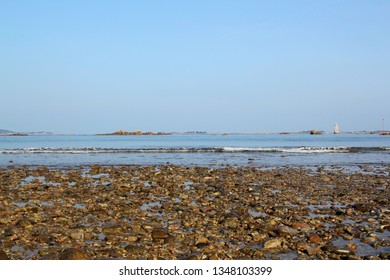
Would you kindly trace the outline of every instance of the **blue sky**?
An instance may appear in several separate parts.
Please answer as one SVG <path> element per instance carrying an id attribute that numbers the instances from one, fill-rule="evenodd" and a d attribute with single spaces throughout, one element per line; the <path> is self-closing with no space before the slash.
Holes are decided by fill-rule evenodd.
<path id="1" fill-rule="evenodd" d="M 114 131 L 118 129 L 152 131 L 260 132 L 295 131 L 314 129 L 330 131 L 337 121 L 341 130 L 380 130 L 382 117 L 390 125 L 390 1 L 329 0 L 319 1 L 231 1 L 227 0 L 201 1 L 89 1 L 85 0 L 49 1 L 0 0 L 0 128 L 18 131 L 52 131 L 58 133 L 94 133 Z"/>

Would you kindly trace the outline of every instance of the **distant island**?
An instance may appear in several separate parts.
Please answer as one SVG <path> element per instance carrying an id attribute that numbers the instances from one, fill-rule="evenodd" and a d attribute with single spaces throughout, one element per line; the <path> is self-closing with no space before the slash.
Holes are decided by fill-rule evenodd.
<path id="1" fill-rule="evenodd" d="M 46 132 L 42 131 L 38 132 L 18 132 L 2 129 L 0 129 L 0 136 L 42 136 L 53 135 L 53 133 L 51 132 Z"/>
<path id="2" fill-rule="evenodd" d="M 172 133 L 160 132 L 142 132 L 141 130 L 131 131 L 119 130 L 117 131 L 112 133 L 98 134 L 96 135 L 103 136 L 145 136 L 162 135 L 172 135 Z"/>

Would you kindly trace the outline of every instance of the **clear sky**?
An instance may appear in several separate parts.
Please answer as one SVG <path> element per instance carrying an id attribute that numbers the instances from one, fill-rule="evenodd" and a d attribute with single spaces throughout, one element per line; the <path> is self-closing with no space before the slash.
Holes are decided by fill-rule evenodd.
<path id="1" fill-rule="evenodd" d="M 260 132 L 295 131 L 314 129 L 331 131 L 335 122 L 339 123 L 341 131 L 381 129 L 381 119 L 385 118 L 386 128 L 390 128 L 390 1 L 343 0 L 303 1 L 220 0 L 166 1 L 139 0 L 129 1 L 68 0 L 64 1 L 40 0 L 0 0 L 0 128 L 18 131 L 50 131 L 58 133 L 91 133 L 110 132 L 118 129 L 152 131 Z"/>

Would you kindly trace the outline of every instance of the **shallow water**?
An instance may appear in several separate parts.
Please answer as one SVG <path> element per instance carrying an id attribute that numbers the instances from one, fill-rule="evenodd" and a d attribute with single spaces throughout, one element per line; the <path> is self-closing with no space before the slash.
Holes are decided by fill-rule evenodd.
<path id="1" fill-rule="evenodd" d="M 303 134 L 280 135 L 276 134 L 246 134 L 233 135 L 177 135 L 155 136 L 36 136 L 21 137 L 0 136 L 0 166 L 15 165 L 25 165 L 68 166 L 96 164 L 113 165 L 139 164 L 144 165 L 157 165 L 169 163 L 180 165 L 191 165 L 222 166 L 228 165 L 269 167 L 270 166 L 305 166 L 336 165 L 340 166 L 379 165 L 390 164 L 390 137 L 375 135 L 323 135 L 315 136 Z"/>

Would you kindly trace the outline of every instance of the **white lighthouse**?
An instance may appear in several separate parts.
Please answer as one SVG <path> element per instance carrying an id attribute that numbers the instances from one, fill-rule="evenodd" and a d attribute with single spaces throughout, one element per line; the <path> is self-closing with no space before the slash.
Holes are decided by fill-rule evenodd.
<path id="1" fill-rule="evenodd" d="M 338 123 L 335 123 L 334 128 L 334 134 L 339 134 L 339 128 Z"/>

